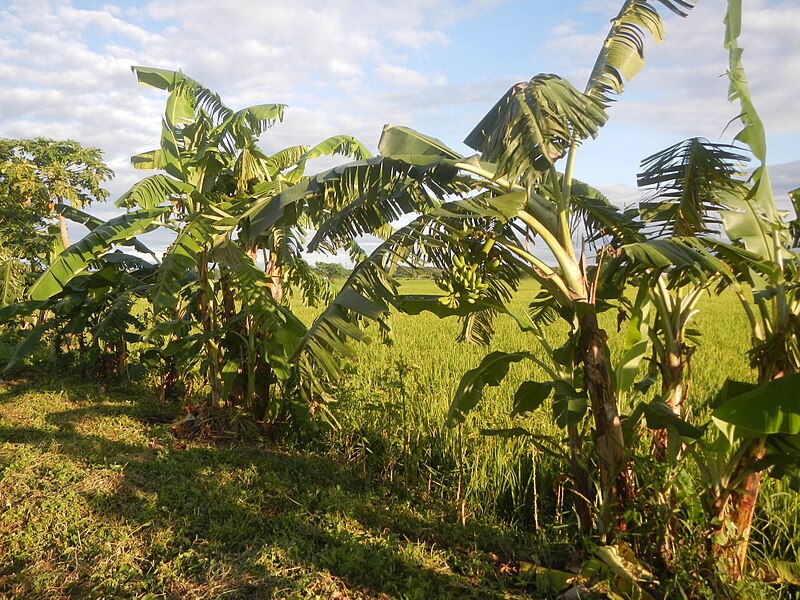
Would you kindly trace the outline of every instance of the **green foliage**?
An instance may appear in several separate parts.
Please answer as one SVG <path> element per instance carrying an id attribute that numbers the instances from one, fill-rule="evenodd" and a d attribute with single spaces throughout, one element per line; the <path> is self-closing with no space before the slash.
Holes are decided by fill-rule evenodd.
<path id="1" fill-rule="evenodd" d="M 637 185 L 650 189 L 652 196 L 639 204 L 643 220 L 653 227 L 655 234 L 687 237 L 713 232 L 712 226 L 720 222 L 713 217 L 719 209 L 745 196 L 747 192 L 745 185 L 737 176 L 746 158 L 734 146 L 711 143 L 701 138 L 691 138 L 652 155 L 642 160 L 643 171 L 637 175 Z"/>
<path id="2" fill-rule="evenodd" d="M 248 594 L 287 597 L 381 596 L 420 598 L 488 598 L 525 597 L 525 590 L 514 590 L 512 575 L 498 572 L 499 566 L 537 546 L 537 537 L 485 518 L 471 520 L 465 529 L 451 517 L 440 518 L 450 508 L 441 501 L 396 493 L 363 479 L 360 469 L 309 453 L 267 450 L 256 442 L 222 445 L 173 437 L 166 422 L 181 414 L 178 406 L 161 402 L 133 386 L 110 386 L 104 391 L 80 381 L 42 377 L 33 382 L 0 386 L 0 492 L 5 501 L 0 516 L 0 543 L 10 551 L 0 554 L 0 594 L 30 597 L 126 597 L 180 596 L 187 598 Z"/>
<path id="3" fill-rule="evenodd" d="M 756 437 L 774 435 L 795 435 L 800 433 L 800 414 L 796 405 L 797 386 L 800 381 L 800 374 L 790 374 L 739 394 L 729 394 L 715 408 L 712 415 L 715 422 L 735 427 L 735 432 L 729 434 L 739 437 Z"/>
<path id="4" fill-rule="evenodd" d="M 83 272 L 102 255 L 111 252 L 115 243 L 129 241 L 137 235 L 153 229 L 158 225 L 158 220 L 167 210 L 162 208 L 158 208 L 129 213 L 112 218 L 107 222 L 94 228 L 83 239 L 64 250 L 35 282 L 27 292 L 32 300 L 46 300 L 59 294 L 70 281 Z"/>
<path id="5" fill-rule="evenodd" d="M 3 285 L 0 306 L 22 299 L 21 288 L 28 286 L 68 243 L 65 219 L 72 216 L 71 211 L 97 201 L 103 201 L 109 193 L 101 186 L 113 176 L 113 172 L 103 163 L 101 150 L 84 146 L 71 140 L 59 141 L 43 138 L 29 140 L 0 139 L 0 260 Z"/>
<path id="6" fill-rule="evenodd" d="M 341 263 L 337 263 L 315 262 L 314 271 L 320 276 L 330 281 L 338 279 L 343 279 L 347 277 L 350 271 L 344 267 Z"/>
<path id="7" fill-rule="evenodd" d="M 479 366 L 466 372 L 462 378 L 454 397 L 447 418 L 448 422 L 453 423 L 464 422 L 465 414 L 477 406 L 482 396 L 483 388 L 487 386 L 498 386 L 502 380 L 508 373 L 510 364 L 531 357 L 524 353 L 505 353 L 496 351 L 489 354 L 484 358 Z"/>
<path id="8" fill-rule="evenodd" d="M 566 81 L 554 75 L 538 75 L 526 83 L 518 84 L 510 89 L 467 137 L 464 143 L 482 153 L 482 159 L 498 164 L 498 173 L 514 181 L 522 177 L 526 180 L 536 180 L 567 152 L 574 139 L 583 140 L 597 135 L 599 128 L 608 120 L 604 110 L 598 101 L 579 92 Z"/>
<path id="9" fill-rule="evenodd" d="M 141 282 L 151 305 L 154 322 L 142 340 L 148 346 L 138 367 L 155 367 L 163 372 L 163 395 L 180 379 L 200 370 L 210 387 L 209 407 L 216 408 L 223 402 L 244 408 L 254 420 L 284 421 L 292 415 L 307 420 L 296 395 L 304 393 L 307 414 L 318 399 L 320 388 L 302 380 L 287 359 L 306 329 L 281 300 L 285 291 L 298 293 L 311 305 L 329 297 L 328 284 L 308 265 L 301 253 L 305 228 L 314 224 L 313 215 L 304 210 L 265 228 L 255 218 L 285 189 L 308 182 L 304 172 L 308 160 L 337 153 L 357 159 L 367 159 L 370 153 L 352 136 L 334 136 L 314 146 L 293 146 L 267 157 L 257 145 L 258 138 L 284 116 L 284 105 L 266 103 L 234 111 L 226 106 L 218 95 L 182 73 L 143 67 L 132 67 L 140 82 L 168 92 L 159 148 L 132 157 L 134 167 L 160 171 L 135 184 L 116 201 L 129 212 L 100 224 L 79 213 L 91 231 L 84 239 L 66 249 L 28 291 L 31 299 L 48 303 L 45 308 L 60 311 L 46 327 L 53 330 L 66 314 L 59 302 L 70 286 L 86 273 L 88 281 L 97 276 L 98 262 L 115 255 L 114 246 L 131 245 L 140 251 L 145 249 L 134 236 L 160 226 L 177 234 L 157 267 L 157 274 Z M 70 333 L 97 336 L 94 330 L 81 331 L 80 321 L 71 320 Z M 20 352 L 32 348 L 32 343 L 20 346 Z M 258 266 L 259 252 L 263 254 L 264 266 Z"/>
<path id="10" fill-rule="evenodd" d="M 63 250 L 20 303 L 15 256 L 3 257 L 0 320 L 29 319 L 33 326 L 10 354 L 9 368 L 46 341 L 58 348 L 75 347 L 102 372 L 126 370 L 131 345 L 142 343 L 138 368 L 159 366 L 163 398 L 178 381 L 200 376 L 209 384 L 206 406 L 178 423 L 207 423 L 222 411 L 229 427 L 251 432 L 291 422 L 320 424 L 320 414 L 332 426 L 324 432 L 367 481 L 370 468 L 394 487 L 399 473 L 408 490 L 415 485 L 456 504 L 463 527 L 474 510 L 539 525 L 541 507 L 546 529 L 579 524 L 584 537 L 569 539 L 607 565 L 583 576 L 600 593 L 647 597 L 656 582 L 645 562 L 658 557 L 676 577 L 675 592 L 691 577 L 677 565 L 687 535 L 699 536 L 703 547 L 686 553 L 712 571 L 724 566 L 731 578 L 742 577 L 751 517 L 741 499 L 755 496 L 764 469 L 798 487 L 800 417 L 793 404 L 799 360 L 797 258 L 791 246 L 797 228 L 776 210 L 767 172 L 764 129 L 751 102 L 738 48 L 741 2 L 730 1 L 725 42 L 730 55 L 730 99 L 740 102 L 743 130 L 736 136 L 761 163 L 748 182 L 737 172 L 745 158 L 737 147 L 690 139 L 644 159 L 639 182 L 651 192 L 638 211 L 623 210 L 571 173 L 579 146 L 605 126 L 609 102 L 643 66 L 645 34 L 662 41 L 662 19 L 649 1 L 627 0 L 614 21 L 583 93 L 559 76 L 540 74 L 510 89 L 465 140 L 481 154 L 464 158 L 436 139 L 403 127 L 385 126 L 376 158 L 351 136 L 334 136 L 314 146 L 293 145 L 268 157 L 256 144 L 260 136 L 284 117 L 284 105 L 264 104 L 233 111 L 218 95 L 180 72 L 134 66 L 139 81 L 168 93 L 159 147 L 131 158 L 136 168 L 161 171 L 140 181 L 117 201 L 130 212 L 103 224 L 65 204 L 45 214 L 80 219 L 90 228 L 89 236 Z M 749 321 L 758 385 L 727 384 L 709 409 L 715 387 L 690 380 L 692 357 L 710 349 L 694 328 L 703 294 L 713 288 L 737 294 Z M 381 365 L 376 347 L 366 356 L 349 341 L 371 342 L 370 322 L 387 341 L 396 313 L 459 319 L 460 339 L 488 345 L 488 354 L 462 350 L 456 366 L 413 348 Z M 118 244 L 144 249 L 134 236 L 158 226 L 177 234 L 161 262 L 154 266 L 116 251 Z M 358 580 L 378 563 L 346 546 L 315 566 L 336 565 Z M 405 294 L 396 274 L 419 266 L 437 270 L 437 288 Z M 305 262 L 304 251 L 348 251 L 357 265 L 351 273 Z M 348 156 L 353 161 L 306 177 L 307 161 L 330 153 Z M 564 574 L 537 564 L 534 578 L 565 591 Z M 202 570 L 205 559 L 186 551 L 173 559 L 177 571 Z M 342 374 L 382 368 L 359 392 Z M 771 566 L 784 580 L 792 580 L 796 557 L 783 556 Z M 493 347 L 497 330 L 514 325 L 526 335 Z M 521 310 L 515 297 L 525 274 L 536 282 Z M 306 322 L 298 316 L 300 299 L 309 305 L 331 301 Z M 384 241 L 368 255 L 357 240 L 367 233 Z M 684 17 L 692 3 L 662 0 L 661 5 Z M 554 257 L 550 264 L 529 250 L 534 239 Z M 339 274 L 346 280 L 334 296 L 325 281 Z M 731 244 L 708 237 L 721 222 Z M 436 413 L 430 407 L 454 390 L 453 400 Z M 686 411 L 688 388 L 704 390 Z M 132 310 L 142 297 L 150 303 L 143 317 Z M 606 333 L 614 325 L 608 309 L 616 309 L 618 337 Z M 658 526 L 648 531 L 648 511 L 657 512 Z M 398 218 L 411 212 L 415 219 L 395 229 Z M 327 403 L 332 393 L 343 401 L 343 409 Z M 434 391 L 446 372 L 451 386 Z M 540 489 L 554 490 L 556 498 L 539 498 Z M 420 595 L 438 588 L 421 580 Z M 5 175 L 8 190 L 24 189 Z M 439 369 L 425 381 L 417 371 Z M 649 391 L 661 373 L 661 391 Z M 588 258 L 585 243 L 598 250 Z"/>

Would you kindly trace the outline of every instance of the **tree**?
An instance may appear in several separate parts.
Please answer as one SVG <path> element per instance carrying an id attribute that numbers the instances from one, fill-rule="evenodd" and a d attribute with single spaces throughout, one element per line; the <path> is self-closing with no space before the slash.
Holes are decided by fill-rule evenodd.
<path id="1" fill-rule="evenodd" d="M 723 262 L 715 268 L 720 284 L 733 287 L 749 320 L 752 337 L 751 362 L 757 373 L 758 385 L 728 381 L 714 402 L 713 422 L 718 425 L 717 437 L 708 445 L 698 441 L 687 448 L 701 469 L 708 488 L 707 510 L 719 529 L 713 537 L 712 552 L 724 562 L 728 575 L 736 580 L 744 577 L 748 544 L 762 473 L 771 468 L 774 475 L 797 477 L 800 457 L 796 444 L 786 435 L 798 433 L 788 423 L 796 413 L 793 384 L 782 380 L 800 371 L 799 329 L 800 307 L 796 277 L 800 270 L 796 250 L 795 221 L 787 223 L 776 208 L 766 162 L 766 142 L 764 129 L 751 99 L 737 41 L 741 28 L 741 2 L 730 0 L 726 17 L 725 46 L 729 53 L 729 100 L 739 102 L 743 127 L 733 139 L 744 147 L 712 145 L 692 139 L 646 159 L 649 167 L 640 180 L 663 187 L 656 195 L 656 202 L 645 203 L 643 214 L 654 222 L 673 225 L 675 233 L 704 236 L 712 225 L 721 223 L 732 244 L 708 237 L 702 240 Z M 667 334 L 664 343 L 662 374 L 664 386 L 678 378 L 683 360 L 669 357 L 681 348 L 679 337 L 673 335 L 672 351 Z M 735 163 L 742 164 L 745 147 L 759 163 L 747 182 Z M 695 293 L 684 283 L 671 289 L 690 301 Z M 669 301 L 669 291 L 662 285 L 653 301 Z M 674 316 L 689 315 L 694 305 L 689 301 Z M 690 265 L 681 259 L 670 261 L 682 270 Z M 665 367 L 672 362 L 678 367 L 671 373 Z M 707 281 L 690 284 L 696 290 Z M 798 212 L 797 196 L 793 192 L 792 199 Z"/>
<path id="2" fill-rule="evenodd" d="M 341 263 L 335 263 L 317 262 L 314 267 L 314 268 L 318 275 L 330 281 L 336 279 L 343 279 L 348 276 L 349 272 Z"/>
<path id="3" fill-rule="evenodd" d="M 642 161 L 643 170 L 637 177 L 639 186 L 648 190 L 648 196 L 639 204 L 642 221 L 646 224 L 648 241 L 623 247 L 623 252 L 630 261 L 614 275 L 623 279 L 638 278 L 646 284 L 650 303 L 654 309 L 654 323 L 648 331 L 653 350 L 653 364 L 661 375 L 661 399 L 676 416 L 683 417 L 691 386 L 690 365 L 699 332 L 689 328 L 698 311 L 697 304 L 703 293 L 711 290 L 715 285 L 720 289 L 736 282 L 733 271 L 721 260 L 710 257 L 701 245 L 695 244 L 698 255 L 671 257 L 660 263 L 654 262 L 652 252 L 660 244 L 652 240 L 684 238 L 688 241 L 717 232 L 715 228 L 720 224 L 719 211 L 731 198 L 738 198 L 746 193 L 746 186 L 737 178 L 747 158 L 734 146 L 711 143 L 704 139 L 690 138 L 652 155 Z M 662 429 L 655 433 L 655 455 L 662 460 L 667 454 L 667 431 Z"/>
<path id="4" fill-rule="evenodd" d="M 102 151 L 92 147 L 84 147 L 72 140 L 60 141 L 44 138 L 36 138 L 29 140 L 0 139 L 0 180 L 2 186 L 4 207 L 3 229 L 7 235 L 12 232 L 19 243 L 30 248 L 30 244 L 25 244 L 23 236 L 40 232 L 47 219 L 56 217 L 59 224 L 61 249 L 69 246 L 65 216 L 57 209 L 66 204 L 80 209 L 93 202 L 105 200 L 109 193 L 101 186 L 113 176 L 113 172 L 102 162 Z"/>
<path id="5" fill-rule="evenodd" d="M 741 251 L 728 253 L 731 265 L 752 288 L 756 311 L 742 292 L 738 294 L 751 327 L 753 344 L 751 352 L 752 363 L 758 374 L 758 382 L 762 389 L 781 387 L 774 381 L 800 372 L 800 299 L 798 295 L 797 276 L 800 271 L 797 252 L 793 250 L 792 224 L 785 222 L 776 207 L 767 167 L 765 130 L 751 99 L 742 61 L 742 49 L 737 45 L 742 23 L 741 1 L 729 0 L 725 22 L 725 46 L 729 53 L 729 100 L 739 102 L 742 128 L 735 137 L 736 141 L 747 146 L 758 163 L 749 181 L 749 192 L 732 201 L 721 213 L 725 232 Z M 751 434 L 730 439 L 735 447 L 733 484 L 721 493 L 716 504 L 720 521 L 734 525 L 734 540 L 719 549 L 727 562 L 729 573 L 736 579 L 743 577 L 750 533 L 763 470 L 769 463 L 770 429 L 760 431 L 751 425 Z M 737 394 L 729 394 L 734 403 L 716 413 L 717 418 L 742 425 L 741 418 L 747 411 L 735 410 Z M 751 408 L 763 414 L 771 410 L 765 401 L 771 394 L 750 393 Z M 789 396 L 777 394 L 772 398 L 782 398 L 783 416 L 791 414 L 793 401 Z M 785 460 L 787 448 L 777 455 Z M 798 197 L 792 195 L 796 211 Z M 741 394 L 740 403 L 748 394 Z"/>
<path id="6" fill-rule="evenodd" d="M 303 179 L 308 160 L 333 153 L 362 159 L 370 154 L 355 138 L 336 135 L 314 146 L 293 146 L 267 156 L 257 145 L 258 137 L 283 117 L 284 105 L 262 104 L 234 111 L 227 107 L 217 94 L 180 72 L 143 67 L 132 67 L 141 83 L 168 92 L 159 148 L 132 157 L 132 164 L 140 169 L 161 171 L 143 178 L 117 200 L 117 205 L 130 212 L 100 225 L 78 244 L 64 252 L 30 289 L 32 299 L 42 301 L 58 296 L 73 278 L 89 269 L 94 261 L 109 254 L 115 244 L 131 243 L 135 235 L 160 226 L 175 232 L 175 240 L 166 251 L 149 293 L 156 322 L 145 337 L 170 370 L 202 368 L 210 385 L 209 407 L 218 407 L 223 401 L 247 410 L 255 419 L 278 418 L 284 411 L 286 398 L 298 387 L 305 390 L 287 361 L 287 355 L 306 329 L 282 300 L 284 285 L 312 304 L 327 296 L 327 286 L 313 272 L 300 253 L 305 227 L 313 223 L 301 211 L 275 226 L 248 236 L 252 216 L 258 209 L 274 210 L 273 197 Z M 283 399 L 271 394 L 277 384 L 285 389 Z M 264 254 L 264 268 L 258 265 L 259 252 Z M 165 377 L 165 381 L 177 380 L 174 372 Z"/>
<path id="7" fill-rule="evenodd" d="M 588 267 L 584 242 L 609 242 L 612 248 L 639 240 L 632 217 L 619 212 L 597 191 L 571 176 L 579 143 L 596 135 L 607 120 L 606 107 L 643 65 L 643 42 L 648 31 L 659 42 L 663 36 L 659 14 L 648 1 L 627 1 L 614 21 L 583 93 L 556 75 L 540 75 L 512 87 L 464 141 L 481 154 L 469 158 L 458 155 L 439 141 L 400 127 L 387 127 L 382 135 L 379 159 L 350 165 L 320 176 L 277 198 L 294 211 L 321 204 L 326 197 L 338 198 L 309 247 L 344 245 L 355 235 L 375 231 L 403 213 L 418 211 L 424 215 L 397 232 L 385 232 L 388 241 L 357 267 L 340 294 L 309 331 L 294 357 L 302 360 L 303 347 L 342 349 L 341 336 L 360 337 L 358 330 L 342 325 L 382 317 L 390 303 L 410 312 L 426 309 L 463 317 L 463 338 L 486 340 L 491 334 L 492 313 L 508 311 L 509 294 L 522 272 L 532 275 L 546 292 L 539 314 L 566 320 L 571 331 L 567 345 L 557 351 L 545 345 L 546 352 L 560 364 L 547 388 L 557 390 L 563 402 L 577 406 L 588 395 L 594 422 L 594 444 L 597 451 L 601 498 L 614 498 L 621 509 L 633 494 L 619 414 L 617 380 L 596 314 L 607 306 L 597 285 L 607 252 L 597 252 L 595 267 Z M 439 298 L 399 298 L 391 273 L 399 262 L 416 254 L 449 273 L 441 282 L 446 294 Z M 582 523 L 588 527 L 592 520 L 581 499 L 592 496 L 587 476 L 574 472 Z M 583 444 L 575 420 L 567 419 L 574 465 L 582 464 Z M 450 415 L 455 418 L 478 401 L 480 386 L 469 384 L 478 393 L 458 396 Z M 552 266 L 528 251 L 526 241 L 535 238 L 543 243 L 556 259 Z M 496 380 L 519 355 L 508 355 L 482 367 L 495 373 L 481 380 Z M 686 1 L 661 3 L 681 16 L 692 6 Z M 626 359 L 626 369 L 635 371 L 644 352 Z M 584 240 L 577 243 L 573 235 L 579 222 L 586 228 Z M 442 205 L 443 198 L 454 192 L 465 199 Z M 259 214 L 253 220 L 270 224 L 279 217 L 264 219 Z M 691 250 L 676 243 L 673 251 L 687 253 Z M 616 526 L 608 521 L 600 529 L 613 532 Z M 555 166 L 563 158 L 563 174 Z"/>
<path id="8" fill-rule="evenodd" d="M 101 185 L 113 176 L 113 172 L 102 162 L 102 152 L 96 148 L 86 148 L 71 140 L 59 141 L 43 138 L 28 140 L 0 139 L 0 247 L 0 280 L 2 284 L 0 307 L 21 299 L 24 288 L 32 282 L 32 274 L 41 271 L 68 243 L 64 213 L 71 205 L 80 207 L 106 198 L 108 193 Z M 54 232 L 53 219 L 58 220 L 58 229 Z M 55 234 L 60 228 L 60 240 Z"/>

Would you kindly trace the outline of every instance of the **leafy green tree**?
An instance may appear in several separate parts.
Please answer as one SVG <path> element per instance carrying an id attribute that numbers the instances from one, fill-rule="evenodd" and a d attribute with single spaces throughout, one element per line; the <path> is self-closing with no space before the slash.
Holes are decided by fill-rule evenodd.
<path id="1" fill-rule="evenodd" d="M 62 254 L 30 290 L 33 300 L 46 300 L 60 293 L 72 279 L 91 267 L 92 261 L 111 252 L 115 244 L 130 243 L 134 236 L 158 226 L 174 231 L 175 239 L 165 253 L 149 292 L 156 322 L 146 337 L 155 353 L 162 357 L 168 369 L 202 369 L 209 383 L 211 407 L 226 402 L 249 411 L 257 420 L 282 418 L 291 389 L 310 390 L 289 365 L 288 354 L 306 329 L 283 301 L 284 290 L 299 292 L 309 304 L 325 298 L 328 288 L 300 254 L 305 227 L 313 224 L 306 213 L 294 213 L 291 218 L 255 235 L 249 235 L 252 216 L 259 210 L 275 211 L 274 196 L 305 179 L 306 162 L 321 155 L 339 154 L 362 159 L 370 154 L 355 138 L 336 135 L 314 146 L 293 146 L 267 156 L 257 145 L 258 137 L 283 117 L 284 105 L 264 104 L 233 111 L 215 93 L 180 72 L 134 66 L 139 82 L 168 93 L 159 148 L 131 158 L 136 168 L 159 171 L 142 179 L 115 202 L 130 211 L 97 227 L 86 238 Z M 287 392 L 278 398 L 272 392 L 277 385 Z M 176 381 L 177 373 L 166 375 L 165 381 Z"/>
<path id="2" fill-rule="evenodd" d="M 114 173 L 102 162 L 102 151 L 96 148 L 84 147 L 72 140 L 61 141 L 43 138 L 35 138 L 28 140 L 0 139 L 0 185 L 2 185 L 3 219 L 2 225 L 4 233 L 23 245 L 26 237 L 39 233 L 48 219 L 58 218 L 62 249 L 69 245 L 65 219 L 58 207 L 66 204 L 80 209 L 95 201 L 104 201 L 109 194 L 102 186 Z M 26 258 L 31 258 L 33 254 L 29 251 Z M 9 235 L 16 231 L 18 235 Z"/>
<path id="3" fill-rule="evenodd" d="M 0 279 L 2 283 L 0 306 L 8 305 L 21 298 L 23 289 L 31 283 L 30 275 L 41 271 L 68 243 L 65 214 L 70 207 L 82 207 L 94 201 L 103 201 L 109 193 L 101 186 L 112 177 L 114 173 L 102 162 L 102 153 L 98 148 L 84 147 L 72 140 L 60 141 L 43 138 L 25 140 L 0 139 L 0 247 Z"/>
<path id="4" fill-rule="evenodd" d="M 348 276 L 349 272 L 341 263 L 335 263 L 317 262 L 314 267 L 315 270 L 318 275 L 328 280 L 343 279 Z"/>
<path id="5" fill-rule="evenodd" d="M 544 291 L 533 318 L 519 317 L 524 327 L 538 332 L 537 317 L 564 318 L 571 330 L 564 348 L 551 349 L 541 335 L 536 335 L 558 368 L 547 367 L 554 379 L 534 389 L 527 387 L 519 393 L 527 408 L 543 400 L 555 389 L 559 405 L 565 409 L 573 465 L 586 464 L 579 425 L 588 397 L 594 424 L 593 444 L 597 451 L 600 497 L 623 508 L 634 494 L 618 404 L 620 380 L 631 382 L 644 353 L 641 345 L 631 349 L 617 377 L 596 315 L 608 305 L 597 285 L 607 251 L 597 252 L 595 266 L 588 266 L 584 242 L 608 242 L 611 248 L 641 240 L 631 215 L 621 214 L 599 192 L 572 177 L 575 158 L 581 142 L 596 135 L 607 120 L 606 107 L 643 65 L 644 36 L 649 32 L 659 42 L 663 35 L 660 16 L 649 1 L 629 1 L 624 3 L 603 45 L 583 93 L 556 75 L 540 75 L 512 87 L 464 141 L 481 154 L 465 158 L 438 141 L 400 127 L 386 127 L 380 143 L 381 157 L 326 173 L 278 197 L 281 204 L 293 210 L 317 210 L 330 196 L 337 199 L 309 247 L 346 245 L 354 235 L 377 230 L 403 213 L 418 212 L 424 215 L 396 232 L 385 232 L 387 241 L 356 268 L 340 294 L 309 331 L 294 357 L 302 360 L 303 348 L 342 350 L 341 336 L 361 337 L 357 329 L 343 324 L 382 317 L 390 303 L 409 312 L 427 309 L 442 315 L 461 315 L 464 325 L 463 338 L 485 341 L 492 334 L 492 313 L 508 311 L 510 292 L 523 272 L 537 279 Z M 440 282 L 446 295 L 438 298 L 399 298 L 391 273 L 401 261 L 415 256 L 428 260 L 448 273 Z M 461 383 L 471 392 L 457 394 L 450 417 L 456 421 L 478 401 L 484 384 L 501 379 L 512 362 L 535 358 L 530 352 L 493 356 Z M 556 259 L 551 265 L 529 251 L 527 240 L 539 240 Z M 590 481 L 576 469 L 574 475 L 578 499 L 592 497 Z M 692 4 L 677 1 L 661 3 L 682 16 Z M 578 502 L 583 526 L 592 525 L 588 507 Z M 259 215 L 252 221 L 266 226 L 281 218 Z M 676 242 L 670 250 L 688 255 L 693 250 Z M 465 199 L 441 205 L 449 193 Z M 616 525 L 606 520 L 600 529 L 613 531 Z M 584 229 L 584 241 L 576 239 L 579 224 Z M 556 167 L 563 160 L 563 173 Z"/>

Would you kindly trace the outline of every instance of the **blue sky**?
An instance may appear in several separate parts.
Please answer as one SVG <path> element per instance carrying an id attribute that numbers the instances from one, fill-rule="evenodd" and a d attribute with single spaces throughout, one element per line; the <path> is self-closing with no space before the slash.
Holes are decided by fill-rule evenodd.
<path id="1" fill-rule="evenodd" d="M 469 152 L 460 142 L 508 87 L 542 72 L 555 72 L 582 88 L 620 0 L 513 1 L 493 0 L 412 0 L 402 3 L 350 1 L 178 0 L 169 1 L 4 0 L 0 8 L 0 136 L 70 138 L 102 148 L 117 177 L 109 187 L 115 197 L 143 175 L 128 167 L 129 156 L 156 146 L 165 97 L 161 92 L 137 85 L 129 68 L 133 63 L 181 70 L 213 89 L 233 108 L 264 102 L 288 103 L 285 119 L 262 138 L 264 149 L 273 150 L 296 143 L 313 143 L 335 133 L 353 134 L 374 149 L 384 123 L 406 125 L 438 138 L 459 151 Z M 640 159 L 691 135 L 702 135 L 714 141 L 729 141 L 737 126 L 721 132 L 738 111 L 726 101 L 726 55 L 722 46 L 724 1 L 702 0 L 686 20 L 665 13 L 666 39 L 662 46 L 647 45 L 648 64 L 610 111 L 611 118 L 597 140 L 587 143 L 577 158 L 576 175 L 598 186 L 620 205 L 636 201 L 635 177 Z M 774 184 L 780 194 L 800 183 L 800 45 L 797 40 L 800 6 L 792 0 L 747 0 L 741 42 L 754 99 L 767 128 Z M 101 217 L 112 214 L 109 205 L 93 209 Z"/>

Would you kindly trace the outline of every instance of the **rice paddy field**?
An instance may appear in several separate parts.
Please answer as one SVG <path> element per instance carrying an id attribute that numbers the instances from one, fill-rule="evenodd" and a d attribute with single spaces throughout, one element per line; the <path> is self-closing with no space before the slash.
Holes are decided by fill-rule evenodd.
<path id="1" fill-rule="evenodd" d="M 461 427 L 447 428 L 444 418 L 461 375 L 478 364 L 488 348 L 455 343 L 459 324 L 426 314 L 416 317 L 394 315 L 392 344 L 359 345 L 334 393 L 331 413 L 338 426 L 321 423 L 319 431 L 273 437 L 258 435 L 230 419 L 230 431 L 211 435 L 186 435 L 177 421 L 187 412 L 184 405 L 160 401 L 147 385 L 122 382 L 89 383 L 51 363 L 49 368 L 25 368 L 0 381 L 0 598 L 554 598 L 558 591 L 524 574 L 526 563 L 565 568 L 575 564 L 586 541 L 580 539 L 563 462 L 538 451 L 527 437 L 484 436 L 481 430 L 520 427 L 538 434 L 559 435 L 546 404 L 526 419 L 510 419 L 512 396 L 521 381 L 544 376 L 520 362 L 500 386 L 487 388 L 482 404 Z M 696 322 L 704 338 L 693 359 L 690 403 L 698 420 L 726 378 L 754 381 L 745 351 L 749 344 L 747 326 L 734 296 L 704 299 Z M 750 557 L 755 569 L 768 570 L 772 560 L 797 561 L 800 506 L 796 495 L 779 481 L 764 480 Z M 699 539 L 676 549 L 677 569 L 657 586 L 654 597 L 714 597 L 693 559 Z M 491 349 L 538 351 L 535 340 L 508 319 L 500 319 Z M 798 597 L 795 588 L 748 581 L 737 593 L 742 597 Z M 631 544 L 660 517 L 644 502 L 632 519 Z M 614 313 L 603 322 L 613 350 L 622 348 Z M 430 280 L 404 282 L 403 292 L 432 291 Z M 521 311 L 534 291 L 529 283 L 516 300 Z M 686 531 L 703 528 L 687 511 Z M 640 558 L 652 560 L 655 550 L 641 546 Z M 555 326 L 548 333 L 555 341 L 566 334 Z M 694 492 L 687 479 L 686 502 Z"/>

